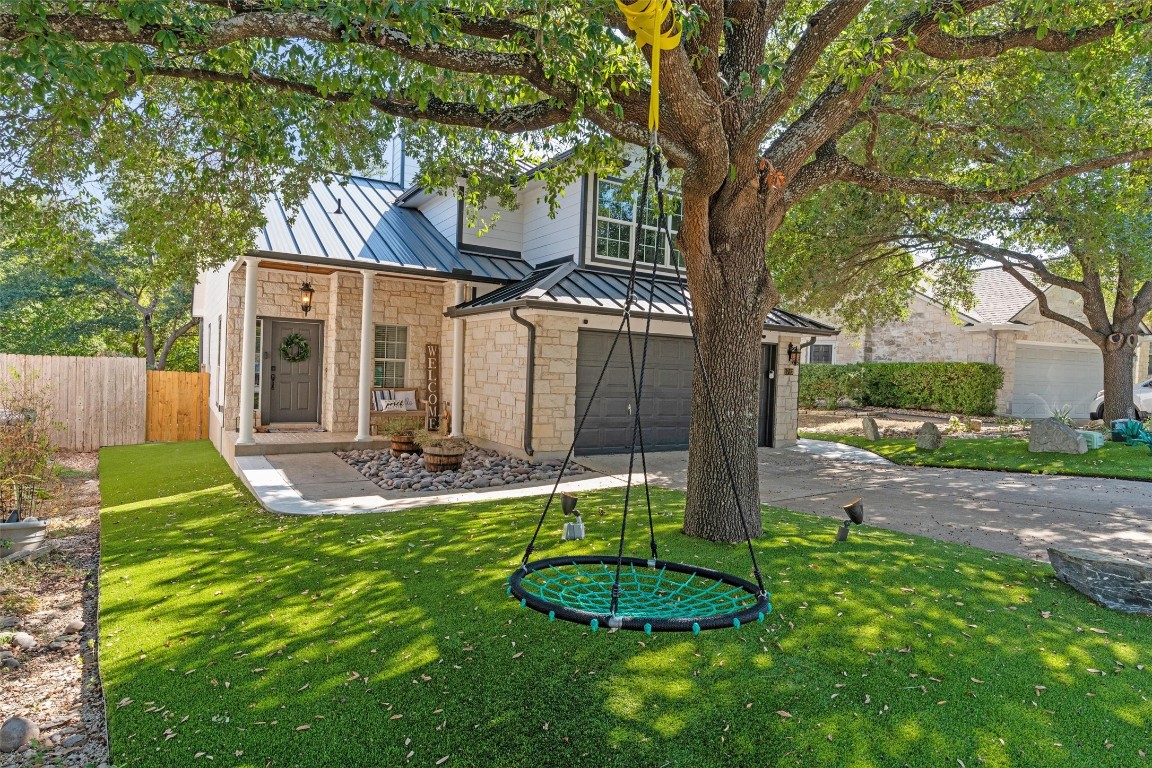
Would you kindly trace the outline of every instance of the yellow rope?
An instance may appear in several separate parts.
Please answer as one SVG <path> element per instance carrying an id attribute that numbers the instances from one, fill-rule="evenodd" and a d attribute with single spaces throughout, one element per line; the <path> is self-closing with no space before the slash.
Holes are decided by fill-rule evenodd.
<path id="1" fill-rule="evenodd" d="M 681 38 L 681 27 L 678 19 L 674 18 L 667 31 L 662 30 L 673 10 L 672 0 L 641 0 L 628 4 L 620 0 L 616 0 L 617 5 L 625 17 L 628 27 L 635 33 L 638 44 L 642 46 L 647 45 L 652 46 L 651 65 L 652 79 L 649 112 L 649 129 L 653 134 L 659 130 L 659 67 L 661 50 L 671 50 L 677 47 Z"/>

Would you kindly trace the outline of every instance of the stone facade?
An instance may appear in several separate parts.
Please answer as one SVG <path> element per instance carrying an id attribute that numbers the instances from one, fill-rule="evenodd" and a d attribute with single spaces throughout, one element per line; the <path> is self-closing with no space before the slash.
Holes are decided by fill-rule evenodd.
<path id="1" fill-rule="evenodd" d="M 774 446 L 778 448 L 792 446 L 797 443 L 798 415 L 799 366 L 792 365 L 788 360 L 787 351 L 790 342 L 798 346 L 804 340 L 799 337 L 781 335 L 777 341 L 776 390 L 776 404 L 774 438 Z"/>
<path id="2" fill-rule="evenodd" d="M 504 312 L 465 318 L 463 433 L 472 439 L 516 452 L 523 451 L 528 330 Z M 321 322 L 322 365 L 320 391 L 320 427 L 330 432 L 356 432 L 363 275 L 351 271 L 307 275 L 315 290 L 313 310 L 307 319 Z M 524 309 L 520 316 L 536 326 L 532 444 L 535 455 L 564 454 L 573 440 L 576 413 L 575 384 L 579 330 L 588 319 L 574 313 Z M 426 394 L 425 343 L 441 344 L 441 413 L 449 413 L 452 397 L 454 322 L 443 313 L 455 303 L 455 283 L 415 280 L 380 275 L 374 276 L 373 323 L 402 325 L 408 328 L 407 386 L 417 387 Z M 240 370 L 240 330 L 243 320 L 244 270 L 236 269 L 228 277 L 228 327 L 233 332 L 226 349 L 224 430 L 234 431 L 238 428 L 240 378 L 232 373 Z M 776 413 L 775 440 L 778 447 L 796 444 L 798 369 L 787 361 L 787 345 L 802 343 L 801 337 L 766 334 L 765 341 L 777 343 Z M 299 287 L 305 276 L 302 272 L 263 268 L 258 269 L 257 317 L 300 319 Z M 681 336 L 687 327 L 670 323 L 669 327 Z"/>
<path id="3" fill-rule="evenodd" d="M 359 273 L 337 272 L 330 275 L 307 275 L 315 290 L 310 320 L 323 322 L 321 332 L 323 351 L 320 394 L 320 425 L 329 432 L 356 432 L 360 349 L 360 329 L 363 277 Z M 418 387 L 422 398 L 426 392 L 425 343 L 443 344 L 445 293 L 441 284 L 425 281 L 376 276 L 373 291 L 373 323 L 401 325 L 408 327 L 407 372 L 405 386 Z M 302 319 L 299 305 L 299 286 L 305 276 L 298 272 L 262 268 L 258 270 L 257 317 Z M 234 333 L 234 343 L 227 344 L 227 371 L 239 371 L 241 356 L 240 331 L 243 321 L 244 271 L 238 269 L 229 276 L 228 326 Z M 234 430 L 238 428 L 240 380 L 238 376 L 228 376 L 225 385 L 225 429 Z"/>

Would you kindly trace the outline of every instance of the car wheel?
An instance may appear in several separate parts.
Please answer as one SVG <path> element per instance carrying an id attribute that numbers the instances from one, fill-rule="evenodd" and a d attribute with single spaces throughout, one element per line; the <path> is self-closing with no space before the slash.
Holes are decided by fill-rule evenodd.
<path id="1" fill-rule="evenodd" d="M 1103 413 L 1103 404 L 1097 409 L 1090 413 L 1090 420 L 1098 420 L 1102 419 Z"/>

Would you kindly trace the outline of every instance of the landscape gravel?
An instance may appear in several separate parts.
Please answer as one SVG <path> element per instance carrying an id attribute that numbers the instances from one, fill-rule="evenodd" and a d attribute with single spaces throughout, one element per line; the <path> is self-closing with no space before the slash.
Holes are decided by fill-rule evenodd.
<path id="1" fill-rule="evenodd" d="M 407 453 L 395 458 L 390 451 L 370 450 L 338 452 L 340 458 L 377 485 L 386 490 L 420 493 L 454 490 L 470 490 L 552 480 L 558 478 L 562 462 L 557 460 L 535 463 L 473 446 L 468 446 L 460 469 L 456 471 L 432 472 L 426 470 L 422 456 Z M 577 476 L 587 472 L 584 467 L 570 463 L 564 477 Z"/>

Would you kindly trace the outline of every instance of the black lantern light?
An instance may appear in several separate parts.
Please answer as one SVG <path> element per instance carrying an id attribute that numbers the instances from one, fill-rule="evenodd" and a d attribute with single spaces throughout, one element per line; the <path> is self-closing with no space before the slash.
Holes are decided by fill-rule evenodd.
<path id="1" fill-rule="evenodd" d="M 789 343 L 787 349 L 788 362 L 793 365 L 800 365 L 801 348 L 790 342 Z"/>
<path id="2" fill-rule="evenodd" d="M 302 284 L 300 288 L 300 305 L 303 313 L 306 315 L 311 311 L 313 299 L 315 291 L 310 282 L 306 280 Z"/>
<path id="3" fill-rule="evenodd" d="M 836 541 L 841 542 L 846 541 L 849 533 L 849 529 L 852 524 L 859 525 L 864 521 L 862 499 L 858 498 L 847 505 L 843 506 L 843 509 L 849 518 L 843 522 L 837 532 Z"/>

